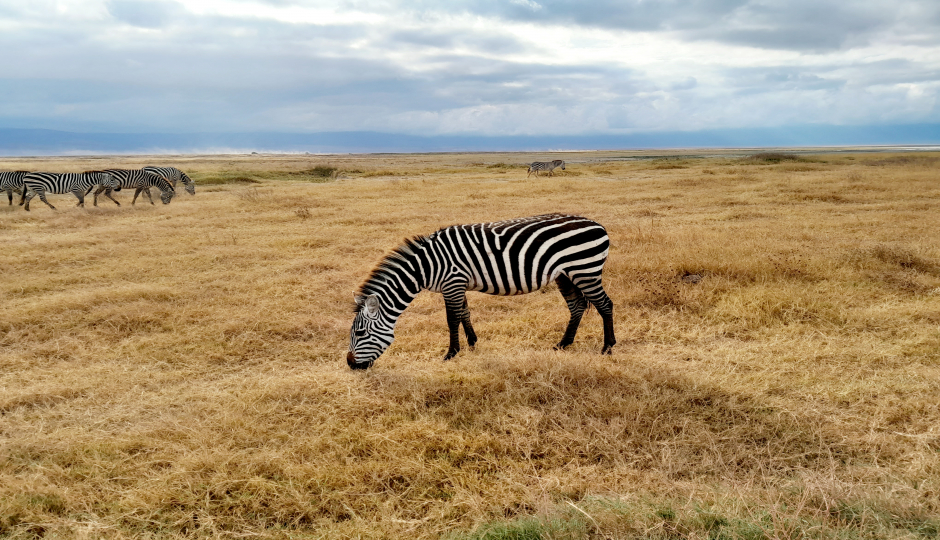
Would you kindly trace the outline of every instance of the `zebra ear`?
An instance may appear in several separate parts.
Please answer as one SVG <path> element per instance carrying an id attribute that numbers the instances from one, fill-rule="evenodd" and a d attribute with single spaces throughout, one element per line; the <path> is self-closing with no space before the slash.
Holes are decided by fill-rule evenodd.
<path id="1" fill-rule="evenodd" d="M 379 303 L 377 295 L 370 295 L 365 297 L 365 307 L 367 311 L 370 315 L 376 315 L 379 310 Z"/>
<path id="2" fill-rule="evenodd" d="M 354 294 L 354 299 L 356 306 L 361 307 L 364 305 L 365 301 L 365 297 L 364 295 Z"/>

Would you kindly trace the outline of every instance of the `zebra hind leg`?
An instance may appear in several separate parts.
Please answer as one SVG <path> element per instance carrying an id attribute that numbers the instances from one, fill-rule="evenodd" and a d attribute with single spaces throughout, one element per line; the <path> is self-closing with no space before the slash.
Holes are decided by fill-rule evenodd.
<path id="1" fill-rule="evenodd" d="M 613 303 L 604 290 L 601 282 L 600 275 L 595 278 L 577 285 L 602 317 L 604 329 L 604 344 L 602 350 L 602 354 L 611 354 L 612 347 L 616 344 L 614 332 L 613 309 Z"/>
<path id="2" fill-rule="evenodd" d="M 461 316 L 461 321 L 463 325 L 467 340 L 468 348 L 473 350 L 478 338 L 471 324 L 469 307 L 466 298 L 464 294 L 463 309 Z"/>
<path id="3" fill-rule="evenodd" d="M 563 337 L 559 343 L 553 347 L 557 350 L 561 350 L 566 348 L 573 343 L 575 337 L 584 313 L 588 306 L 588 303 L 583 294 L 572 282 L 569 278 L 560 274 L 556 281 L 560 291 L 566 302 L 570 313 L 570 319 Z"/>

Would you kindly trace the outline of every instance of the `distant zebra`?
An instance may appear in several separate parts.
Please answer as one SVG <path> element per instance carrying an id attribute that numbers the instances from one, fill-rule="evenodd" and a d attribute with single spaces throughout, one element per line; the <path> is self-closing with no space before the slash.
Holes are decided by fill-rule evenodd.
<path id="1" fill-rule="evenodd" d="M 25 200 L 26 192 L 24 188 L 23 179 L 29 171 L 12 171 L 10 172 L 0 172 L 0 191 L 6 191 L 10 205 L 12 205 L 13 197 L 13 191 L 21 195 L 19 205 L 23 205 Z"/>
<path id="2" fill-rule="evenodd" d="M 175 189 L 179 180 L 183 183 L 187 192 L 191 195 L 195 195 L 195 186 L 193 181 L 187 174 L 176 168 L 172 167 L 165 167 L 145 166 L 142 170 L 156 174 L 167 179 Z"/>
<path id="3" fill-rule="evenodd" d="M 476 291 L 496 295 L 513 295 L 530 293 L 555 280 L 570 310 L 570 318 L 564 335 L 555 349 L 564 349 L 573 342 L 582 316 L 590 301 L 603 317 L 604 337 L 602 353 L 610 353 L 615 341 L 613 322 L 613 304 L 602 287 L 602 272 L 609 250 L 609 239 L 603 226 L 584 217 L 559 214 L 548 214 L 497 222 L 450 226 L 426 236 L 414 237 L 395 249 L 380 262 L 355 295 L 356 313 L 351 329 L 347 364 L 354 369 L 367 369 L 392 343 L 397 319 L 421 290 L 443 293 L 450 341 L 445 361 L 455 356 L 460 349 L 458 328 L 463 325 L 469 348 L 473 348 L 478 339 L 471 324 L 465 291 Z"/>
<path id="4" fill-rule="evenodd" d="M 116 178 L 120 188 L 132 188 L 136 190 L 131 204 L 136 204 L 136 199 L 142 191 L 146 194 L 151 204 L 154 204 L 150 191 L 150 187 L 157 187 L 161 192 L 161 200 L 164 204 L 168 204 L 176 192 L 168 181 L 163 177 L 141 169 L 108 169 L 104 171 Z M 117 204 L 121 204 L 111 196 L 112 189 L 100 186 L 94 192 L 94 205 L 97 206 L 98 195 L 104 192 L 107 197 Z"/>
<path id="5" fill-rule="evenodd" d="M 119 185 L 116 179 L 108 173 L 101 171 L 88 171 L 81 173 L 60 173 L 30 172 L 23 177 L 24 188 L 26 191 L 24 209 L 29 212 L 31 199 L 38 195 L 41 200 L 55 211 L 55 207 L 46 199 L 46 193 L 58 194 L 73 193 L 79 200 L 77 206 L 84 207 L 84 198 L 87 191 L 96 186 L 105 186 L 110 189 L 118 189 Z"/>
<path id="6" fill-rule="evenodd" d="M 547 171 L 549 176 L 553 176 L 553 170 L 559 167 L 563 170 L 565 170 L 565 162 L 562 160 L 554 160 L 550 162 L 534 162 L 530 164 L 527 170 L 527 178 L 534 172 L 538 178 L 539 174 L 539 171 Z"/>

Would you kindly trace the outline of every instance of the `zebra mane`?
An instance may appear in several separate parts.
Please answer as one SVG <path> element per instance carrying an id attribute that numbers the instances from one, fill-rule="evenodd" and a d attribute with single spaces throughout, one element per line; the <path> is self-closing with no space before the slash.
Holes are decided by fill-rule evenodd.
<path id="1" fill-rule="evenodd" d="M 403 243 L 384 256 L 380 262 L 373 269 L 358 289 L 356 295 L 369 295 L 381 290 L 381 286 L 387 273 L 394 265 L 390 264 L 394 261 L 408 261 L 415 253 L 428 239 L 428 235 L 417 235 L 411 238 L 405 238 Z M 354 307 L 353 312 L 356 313 L 360 312 L 362 308 L 362 304 L 357 303 Z"/>

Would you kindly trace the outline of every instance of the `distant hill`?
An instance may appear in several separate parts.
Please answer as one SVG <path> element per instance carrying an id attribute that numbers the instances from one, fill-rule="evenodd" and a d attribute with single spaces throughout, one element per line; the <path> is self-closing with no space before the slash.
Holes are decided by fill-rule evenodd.
<path id="1" fill-rule="evenodd" d="M 659 148 L 705 148 L 882 145 L 925 145 L 940 144 L 940 123 L 884 126 L 799 126 L 753 129 L 732 129 L 678 132 L 653 132 L 618 135 L 601 134 L 595 135 L 495 136 L 453 135 L 423 136 L 373 132 L 266 133 L 84 133 L 41 129 L 0 128 L 0 155 L 129 154 L 287 152 L 344 153 L 475 151 L 527 151 Z"/>

